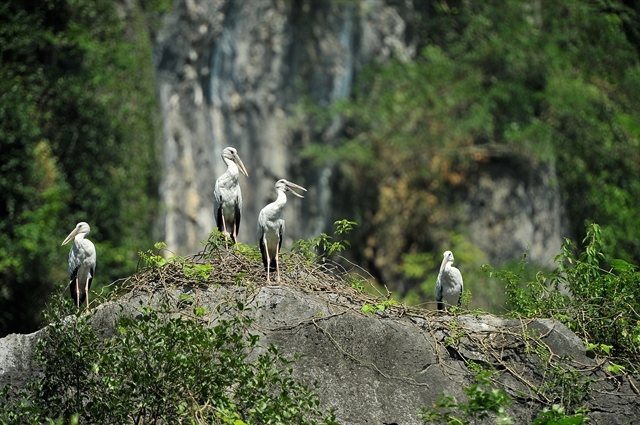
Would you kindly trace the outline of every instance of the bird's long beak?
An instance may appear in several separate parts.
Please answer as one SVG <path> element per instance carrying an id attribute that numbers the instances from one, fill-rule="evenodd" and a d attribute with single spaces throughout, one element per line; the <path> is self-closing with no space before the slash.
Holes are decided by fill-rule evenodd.
<path id="1" fill-rule="evenodd" d="M 292 193 L 297 196 L 301 198 L 304 198 L 304 196 L 295 192 L 293 189 L 293 188 L 305 191 L 307 191 L 308 190 L 300 186 L 290 182 L 287 182 L 287 185 L 291 192 Z"/>
<path id="2" fill-rule="evenodd" d="M 241 172 L 246 176 L 248 177 L 248 173 L 242 161 L 239 156 L 240 155 L 235 154 L 233 159 L 236 164 Z"/>
<path id="3" fill-rule="evenodd" d="M 441 264 L 440 271 L 441 273 L 444 270 L 447 263 L 447 257 L 444 257 Z"/>
<path id="4" fill-rule="evenodd" d="M 75 228 L 65 239 L 62 243 L 61 246 L 62 246 L 74 239 L 74 238 L 77 234 L 77 228 Z"/>

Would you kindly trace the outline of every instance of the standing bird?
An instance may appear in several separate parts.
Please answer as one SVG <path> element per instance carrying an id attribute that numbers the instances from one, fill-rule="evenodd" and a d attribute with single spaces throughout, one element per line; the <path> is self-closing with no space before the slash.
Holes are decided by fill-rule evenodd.
<path id="1" fill-rule="evenodd" d="M 68 264 L 68 270 L 70 282 L 70 293 L 75 302 L 78 308 L 86 297 L 87 308 L 89 308 L 88 292 L 92 282 L 95 273 L 96 261 L 96 253 L 94 245 L 91 241 L 86 238 L 90 231 L 90 226 L 85 222 L 79 222 L 74 229 L 66 238 L 61 245 L 65 245 L 73 239 L 74 243 L 69 255 Z"/>
<path id="2" fill-rule="evenodd" d="M 214 191 L 214 211 L 217 227 L 225 236 L 225 240 L 230 237 L 234 243 L 236 243 L 241 219 L 242 203 L 241 189 L 239 183 L 239 171 L 248 177 L 246 169 L 235 148 L 231 147 L 226 147 L 222 152 L 221 156 L 227 167 L 227 171 L 220 176 L 216 181 Z"/>
<path id="3" fill-rule="evenodd" d="M 263 208 L 259 214 L 257 230 L 258 230 L 259 243 L 264 266 L 267 272 L 267 282 L 270 282 L 270 272 L 274 271 L 277 272 L 277 282 L 280 282 L 278 257 L 282 242 L 285 229 L 285 222 L 283 213 L 283 209 L 287 201 L 286 192 L 289 191 L 300 198 L 304 198 L 304 196 L 295 192 L 293 188 L 305 191 L 307 189 L 283 179 L 276 181 L 275 190 L 278 196 L 276 200 Z"/>
<path id="4" fill-rule="evenodd" d="M 461 295 L 463 291 L 463 281 L 461 273 L 457 268 L 452 266 L 454 259 L 453 253 L 450 251 L 445 251 L 443 255 L 443 259 L 437 279 L 436 290 L 437 310 L 448 310 L 448 307 L 455 305 L 459 306 L 461 302 Z"/>

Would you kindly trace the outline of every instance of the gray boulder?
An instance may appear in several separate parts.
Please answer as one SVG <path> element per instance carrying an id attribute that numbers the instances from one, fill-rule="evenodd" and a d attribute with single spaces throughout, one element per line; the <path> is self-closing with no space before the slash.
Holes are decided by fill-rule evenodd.
<path id="1" fill-rule="evenodd" d="M 560 323 L 552 320 L 508 320 L 489 315 L 449 315 L 391 305 L 375 314 L 363 314 L 362 307 L 368 296 L 349 288 L 339 291 L 285 284 L 276 286 L 252 286 L 218 285 L 134 291 L 116 301 L 103 304 L 93 311 L 93 324 L 103 332 L 110 332 L 116 319 L 123 314 L 135 316 L 141 305 L 171 304 L 180 311 L 179 295 L 187 291 L 196 303 L 213 313 L 222 302 L 232 306 L 238 300 L 243 302 L 254 319 L 251 330 L 260 335 L 261 347 L 276 344 L 282 353 L 304 355 L 294 365 L 294 376 L 308 384 L 318 381 L 318 392 L 322 407 L 335 409 L 338 422 L 346 424 L 418 424 L 417 412 L 424 407 L 430 406 L 444 393 L 466 402 L 463 389 L 475 381 L 469 365 L 496 370 L 495 386 L 505 389 L 515 401 L 508 411 L 518 424 L 531 423 L 541 409 L 554 403 L 570 402 L 589 408 L 590 423 L 622 424 L 640 421 L 640 399 L 636 393 L 633 378 L 607 376 L 600 362 L 586 356 L 584 346 L 577 336 Z M 10 335 L 0 340 L 0 388 L 9 382 L 21 387 L 39 371 L 32 359 L 36 340 L 44 334 L 43 330 L 27 335 Z"/>

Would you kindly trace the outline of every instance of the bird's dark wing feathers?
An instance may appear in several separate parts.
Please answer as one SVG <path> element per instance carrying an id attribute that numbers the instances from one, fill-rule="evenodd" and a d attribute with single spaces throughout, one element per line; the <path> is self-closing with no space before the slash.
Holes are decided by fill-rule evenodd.
<path id="1" fill-rule="evenodd" d="M 92 282 L 93 278 L 95 275 L 95 266 L 89 271 L 91 272 L 91 276 L 89 280 L 88 287 L 90 290 Z"/>
<path id="2" fill-rule="evenodd" d="M 216 221 L 217 227 L 220 232 L 224 232 L 222 214 L 222 199 L 219 199 L 219 204 L 218 208 L 216 212 Z"/>
<path id="3" fill-rule="evenodd" d="M 236 201 L 235 206 L 235 224 L 236 234 L 239 234 L 240 223 L 241 219 L 241 211 L 239 207 L 239 205 Z M 237 242 L 235 237 L 231 237 L 233 238 L 233 242 L 235 243 Z"/>
<path id="4" fill-rule="evenodd" d="M 79 284 L 78 288 L 80 292 L 79 299 L 76 293 L 76 282 L 79 266 L 73 270 L 70 280 L 70 286 L 69 286 L 71 297 L 78 308 L 83 303 L 86 298 L 86 294 L 83 287 Z M 90 277 L 88 283 L 88 288 L 90 289 L 92 284 L 93 278 L 95 274 L 95 266 L 90 269 Z"/>
<path id="5" fill-rule="evenodd" d="M 440 310 L 444 310 L 443 295 L 443 290 L 442 285 L 440 281 L 440 275 L 439 275 L 436 282 L 436 294 L 437 308 L 440 312 Z"/>
<path id="6" fill-rule="evenodd" d="M 76 279 L 79 267 L 78 265 L 73 271 L 70 277 L 70 281 L 74 281 Z"/>
<path id="7" fill-rule="evenodd" d="M 259 244 L 263 262 L 265 269 L 266 271 L 267 265 L 267 260 L 266 249 L 264 243 L 264 235 L 260 235 L 262 236 L 259 239 Z"/>

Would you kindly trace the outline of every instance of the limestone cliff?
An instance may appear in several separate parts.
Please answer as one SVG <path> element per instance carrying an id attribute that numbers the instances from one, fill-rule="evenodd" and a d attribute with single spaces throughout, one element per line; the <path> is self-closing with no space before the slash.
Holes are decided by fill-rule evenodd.
<path id="1" fill-rule="evenodd" d="M 225 170 L 219 154 L 226 145 L 236 146 L 251 175 L 241 181 L 244 201 L 244 215 L 239 239 L 252 244 L 256 242 L 255 227 L 259 210 L 275 197 L 273 186 L 277 179 L 284 178 L 307 187 L 309 191 L 305 201 L 292 201 L 287 209 L 287 236 L 296 239 L 318 233 L 326 227 L 329 170 L 302 170 L 297 154 L 301 146 L 292 133 L 293 106 L 305 95 L 311 93 L 315 101 L 325 105 L 349 94 L 354 73 L 373 57 L 383 59 L 394 49 L 411 56 L 414 50 L 405 43 L 405 25 L 397 10 L 380 1 L 368 2 L 294 1 L 286 2 L 266 0 L 230 1 L 178 1 L 156 40 L 157 81 L 164 124 L 164 167 L 161 193 L 166 209 L 161 225 L 163 235 L 170 247 L 181 253 L 196 251 L 199 243 L 214 226 L 212 206 L 214 180 Z"/>
<path id="2" fill-rule="evenodd" d="M 159 225 L 161 238 L 177 253 L 194 253 L 214 225 L 212 198 L 215 179 L 225 170 L 219 154 L 226 145 L 236 146 L 248 169 L 250 177 L 241 179 L 244 201 L 244 211 L 239 240 L 251 244 L 257 242 L 255 227 L 259 210 L 275 198 L 273 186 L 277 179 L 285 178 L 310 189 L 305 199 L 291 199 L 286 209 L 287 222 L 286 247 L 293 240 L 310 237 L 329 230 L 333 219 L 354 217 L 336 215 L 349 213 L 348 209 L 332 210 L 335 205 L 348 205 L 348 200 L 331 199 L 336 171 L 330 166 L 311 168 L 300 162 L 299 153 L 311 134 L 329 146 L 341 130 L 342 122 L 338 117 L 324 129 L 312 131 L 300 116 L 296 106 L 305 97 L 323 107 L 350 94 L 354 80 L 372 59 L 384 61 L 393 55 L 410 61 L 415 56 L 420 34 L 412 24 L 418 15 L 425 21 L 428 17 L 421 2 L 381 0 L 343 1 L 321 0 L 178 0 L 154 40 L 156 76 L 164 127 L 162 184 L 160 190 L 164 208 Z M 495 264 L 519 257 L 527 246 L 531 245 L 530 260 L 546 265 L 559 251 L 564 231 L 563 212 L 552 166 L 531 166 L 500 157 L 498 166 L 494 161 L 483 164 L 467 183 L 461 206 L 467 213 L 468 239 L 487 251 L 488 260 Z M 390 258 L 371 262 L 382 269 Z"/>

